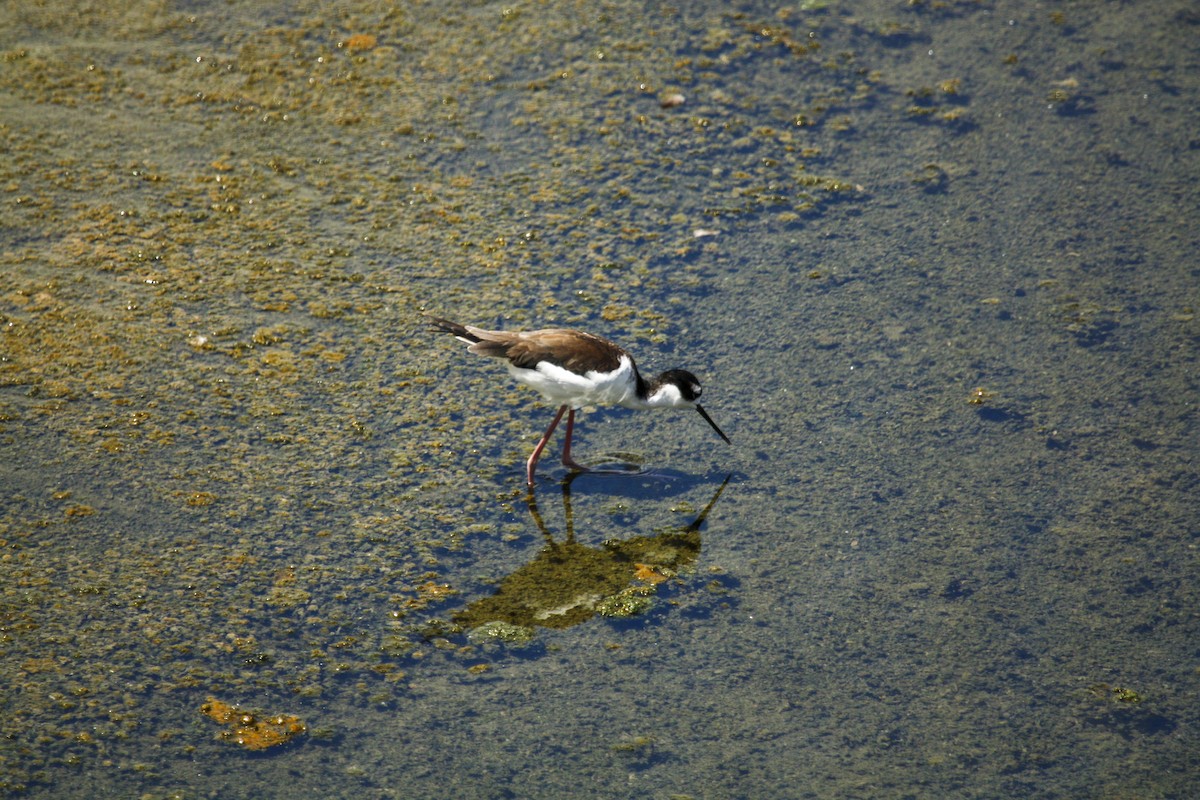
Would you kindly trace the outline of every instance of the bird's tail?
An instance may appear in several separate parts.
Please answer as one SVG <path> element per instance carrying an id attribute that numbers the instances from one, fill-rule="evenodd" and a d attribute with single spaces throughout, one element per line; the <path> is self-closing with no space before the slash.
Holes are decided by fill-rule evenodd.
<path id="1" fill-rule="evenodd" d="M 450 333 L 459 340 L 469 345 L 468 351 L 474 354 L 497 358 L 509 358 L 509 349 L 516 335 L 500 331 L 489 331 L 471 326 L 466 326 L 447 320 L 430 316 L 429 320 L 432 331 Z"/>
<path id="2" fill-rule="evenodd" d="M 460 340 L 470 344 L 476 344 L 481 341 L 480 337 L 473 334 L 466 326 L 444 319 L 430 316 L 429 319 L 430 330 L 434 332 L 450 333 Z"/>

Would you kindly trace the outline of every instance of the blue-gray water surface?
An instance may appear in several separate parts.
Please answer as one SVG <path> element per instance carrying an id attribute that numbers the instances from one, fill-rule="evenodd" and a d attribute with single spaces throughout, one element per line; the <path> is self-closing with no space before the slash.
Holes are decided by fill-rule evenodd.
<path id="1" fill-rule="evenodd" d="M 1197 472 L 1200 18 L 1192 3 L 821 0 L 784 4 L 217 2 L 45 2 L 0 7 L 0 794 L 22 797 L 763 798 L 1189 798 L 1200 784 L 1200 479 Z M 726 446 L 695 413 L 585 409 L 576 434 L 577 459 L 639 465 L 639 473 L 568 475 L 552 441 L 528 498 L 523 462 L 554 412 L 495 363 L 426 328 L 424 312 L 487 327 L 578 326 L 622 342 L 646 372 L 685 367 L 703 380 L 705 407 L 733 441 Z"/>

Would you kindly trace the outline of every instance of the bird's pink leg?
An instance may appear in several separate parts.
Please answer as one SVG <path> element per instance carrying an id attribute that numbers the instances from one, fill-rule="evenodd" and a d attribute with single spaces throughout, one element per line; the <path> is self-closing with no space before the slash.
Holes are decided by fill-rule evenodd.
<path id="1" fill-rule="evenodd" d="M 571 456 L 571 445 L 574 422 L 575 410 L 569 408 L 565 438 L 562 455 L 562 463 L 569 468 L 579 471 L 589 471 L 588 468 L 581 465 L 574 461 Z"/>
<path id="2" fill-rule="evenodd" d="M 568 410 L 568 405 L 562 405 L 529 458 L 527 464 L 527 483 L 531 488 L 534 484 L 534 475 L 537 462 L 541 454 L 558 424 L 564 412 Z M 569 442 L 569 434 L 571 422 L 569 418 L 568 427 L 568 444 Z M 573 409 L 571 415 L 573 419 Z"/>

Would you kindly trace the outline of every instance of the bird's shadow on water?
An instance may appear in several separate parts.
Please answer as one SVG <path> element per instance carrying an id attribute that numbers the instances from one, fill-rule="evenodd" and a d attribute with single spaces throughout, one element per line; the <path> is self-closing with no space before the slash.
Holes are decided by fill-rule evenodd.
<path id="1" fill-rule="evenodd" d="M 575 539 L 572 497 L 614 497 L 652 500 L 681 495 L 702 485 L 716 483 L 711 477 L 700 477 L 672 469 L 625 471 L 592 469 L 581 472 L 573 472 L 556 482 L 561 490 L 567 538 Z M 698 531 L 730 482 L 735 478 L 735 473 L 726 473 L 705 507 L 684 529 L 691 531 Z M 530 487 L 524 500 L 542 536 L 553 542 L 553 538 L 541 516 L 536 496 L 536 487 Z"/>
<path id="2" fill-rule="evenodd" d="M 587 471 L 571 471 L 562 476 L 540 481 L 537 486 L 530 489 L 530 495 L 539 490 L 543 492 L 547 490 L 546 484 L 556 484 L 562 489 L 565 501 L 569 502 L 570 496 L 610 496 L 615 498 L 651 500 L 681 495 L 713 481 L 712 476 L 692 474 L 668 467 L 658 468 L 645 466 L 638 455 L 624 452 L 598 453 L 588 460 Z M 724 475 L 722 487 L 732 480 L 741 481 L 745 476 L 733 473 Z"/>
<path id="3" fill-rule="evenodd" d="M 585 533 L 577 538 L 574 496 L 588 493 L 574 490 L 591 486 L 593 496 L 642 496 L 662 500 L 664 486 L 676 487 L 675 494 L 697 485 L 697 479 L 678 473 L 660 481 L 639 473 L 634 481 L 580 471 L 559 482 L 562 503 L 561 518 L 548 523 L 533 488 L 526 493 L 525 504 L 543 544 L 528 562 L 495 581 L 490 595 L 476 597 L 464 608 L 451 612 L 452 624 L 475 645 L 501 644 L 522 650 L 526 656 L 542 652 L 535 635 L 536 628 L 569 628 L 600 615 L 616 628 L 639 627 L 651 624 L 655 596 L 670 592 L 689 583 L 681 577 L 692 572 L 701 549 L 700 529 L 733 477 L 728 474 L 712 492 L 707 504 L 686 523 L 642 528 L 632 536 L 606 539 Z M 628 491 L 621 494 L 612 490 L 621 487 Z"/>

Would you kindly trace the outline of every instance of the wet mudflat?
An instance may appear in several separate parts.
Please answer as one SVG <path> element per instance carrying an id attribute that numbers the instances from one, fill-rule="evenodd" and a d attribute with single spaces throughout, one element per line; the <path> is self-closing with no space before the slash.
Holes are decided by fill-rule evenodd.
<path id="1" fill-rule="evenodd" d="M 27 797 L 345 796 L 964 797 L 1185 796 L 1197 773 L 1197 307 L 1196 15 L 1185 2 L 1135 6 L 861 2 L 785 6 L 407 5 L 128 2 L 94 9 L 52 2 L 0 11 L 0 671 L 0 791 Z M 548 452 L 532 510 L 524 494 L 523 461 L 552 413 L 499 369 L 424 331 L 422 311 L 490 327 L 579 326 L 622 342 L 649 372 L 679 365 L 700 375 L 708 408 L 734 443 L 726 447 L 695 414 L 585 412 L 576 456 L 636 460 L 647 475 L 567 477 Z M 513 623 L 492 603 L 510 586 L 549 601 Z"/>

